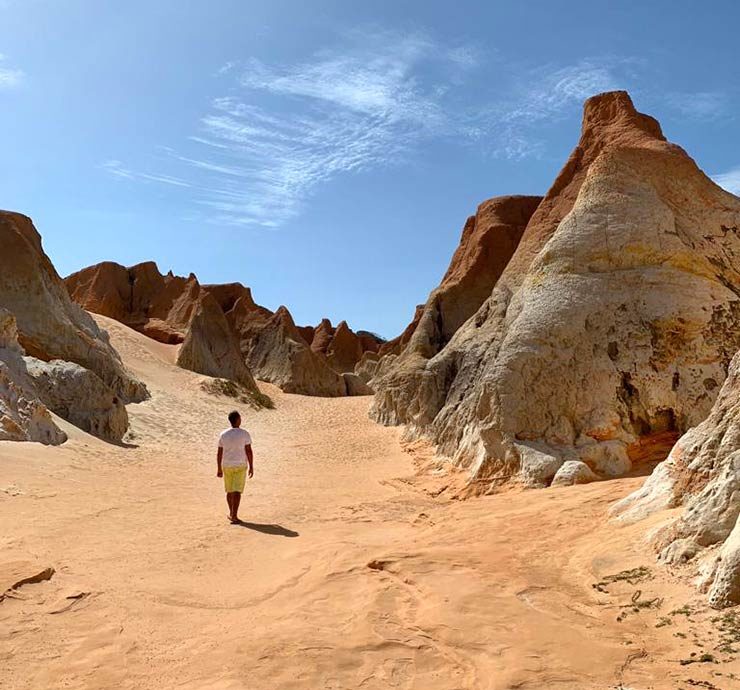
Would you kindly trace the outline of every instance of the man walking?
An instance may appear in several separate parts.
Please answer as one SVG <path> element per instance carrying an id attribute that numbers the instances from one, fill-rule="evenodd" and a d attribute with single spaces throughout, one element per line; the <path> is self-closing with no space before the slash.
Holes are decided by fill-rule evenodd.
<path id="1" fill-rule="evenodd" d="M 229 511 L 229 519 L 232 524 L 239 524 L 238 512 L 241 496 L 244 489 L 247 470 L 249 478 L 253 478 L 253 454 L 251 446 L 251 435 L 245 430 L 240 428 L 241 424 L 240 414 L 236 411 L 232 411 L 228 416 L 231 427 L 222 432 L 219 438 L 217 456 L 217 477 L 223 477 Z"/>

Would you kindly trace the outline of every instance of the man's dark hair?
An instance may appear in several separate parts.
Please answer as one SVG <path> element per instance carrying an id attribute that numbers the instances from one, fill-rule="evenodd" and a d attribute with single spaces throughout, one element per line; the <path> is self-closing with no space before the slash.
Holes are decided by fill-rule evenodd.
<path id="1" fill-rule="evenodd" d="M 232 426 L 233 427 L 240 418 L 240 415 L 238 411 L 233 411 L 229 413 L 228 418 L 229 421 Z"/>

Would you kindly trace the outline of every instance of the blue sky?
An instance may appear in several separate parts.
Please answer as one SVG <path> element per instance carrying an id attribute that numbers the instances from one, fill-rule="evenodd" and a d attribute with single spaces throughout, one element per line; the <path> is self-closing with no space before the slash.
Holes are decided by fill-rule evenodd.
<path id="1" fill-rule="evenodd" d="M 324 316 L 393 337 L 443 275 L 465 220 L 482 200 L 505 193 L 544 193 L 577 140 L 582 101 L 592 93 L 617 88 L 628 88 L 638 108 L 659 118 L 668 137 L 686 148 L 706 172 L 736 193 L 740 191 L 740 139 L 737 29 L 740 9 L 732 2 L 510 2 L 210 0 L 0 0 L 0 207 L 31 214 L 61 275 L 107 258 L 127 265 L 154 258 L 162 271 L 195 272 L 203 282 L 240 281 L 252 287 L 256 300 L 273 309 L 286 303 L 299 323 L 315 323 Z"/>

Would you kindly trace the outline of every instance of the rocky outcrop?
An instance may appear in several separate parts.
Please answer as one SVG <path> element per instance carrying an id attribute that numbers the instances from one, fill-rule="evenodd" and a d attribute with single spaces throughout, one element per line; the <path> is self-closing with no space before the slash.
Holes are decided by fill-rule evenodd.
<path id="1" fill-rule="evenodd" d="M 212 377 L 229 379 L 241 385 L 252 393 L 257 393 L 257 386 L 240 350 L 239 344 L 218 303 L 212 294 L 204 293 L 198 300 L 183 342 L 178 353 L 177 364 L 183 368 Z"/>
<path id="2" fill-rule="evenodd" d="M 28 355 L 44 360 L 60 359 L 74 362 L 98 375 L 123 402 L 137 402 L 147 397 L 146 387 L 125 369 L 118 355 L 109 343 L 107 333 L 101 330 L 89 315 L 71 300 L 61 279 L 43 250 L 40 237 L 29 218 L 18 213 L 0 212 L 0 305 L 14 314 L 17 320 L 18 340 Z"/>
<path id="3" fill-rule="evenodd" d="M 331 321 L 325 318 L 314 328 L 309 332 L 312 336 L 310 342 L 312 351 L 325 357 L 330 367 L 339 373 L 352 372 L 365 353 L 376 353 L 384 342 L 377 336 L 367 331 L 352 332 L 346 321 L 341 321 L 336 328 L 332 326 Z M 305 338 L 309 333 L 308 328 L 304 329 L 298 329 Z"/>
<path id="4" fill-rule="evenodd" d="M 180 365 L 212 376 L 237 380 L 251 390 L 254 386 L 252 376 L 279 385 L 289 392 L 299 392 L 309 395 L 337 395 L 342 386 L 341 372 L 353 370 L 364 351 L 378 349 L 380 340 L 371 334 L 356 335 L 342 322 L 335 330 L 327 319 L 318 327 L 296 327 L 288 313 L 289 327 L 283 313 L 278 319 L 270 310 L 255 303 L 250 289 L 239 283 L 201 285 L 193 274 L 186 278 L 161 273 L 152 261 L 127 268 L 110 261 L 78 271 L 66 279 L 67 288 L 74 299 L 87 310 L 114 318 L 158 341 L 168 343 L 182 343 Z M 238 366 L 228 351 L 230 347 L 214 305 L 220 311 L 237 342 L 244 361 Z M 203 337 L 210 330 L 211 337 L 218 332 L 219 341 L 212 344 L 210 353 Z M 275 353 L 265 353 L 266 342 L 281 343 Z M 211 301 L 205 314 L 200 308 L 206 295 Z M 277 353 L 290 354 L 289 360 L 279 363 Z M 218 373 L 215 367 L 220 364 L 226 368 Z M 303 365 L 309 367 L 305 373 L 298 370 Z M 197 309 L 202 311 L 198 319 L 194 318 Z M 251 372 L 245 374 L 245 360 Z"/>
<path id="5" fill-rule="evenodd" d="M 702 587 L 709 592 L 709 603 L 716 608 L 740 604 L 740 353 L 732 361 L 728 376 L 707 419 L 681 437 L 671 451 L 667 460 L 660 464 L 642 487 L 615 506 L 612 513 L 622 521 L 635 521 L 663 509 L 683 507 L 681 515 L 660 530 L 653 540 L 662 560 L 673 564 L 695 561 L 702 576 Z"/>
<path id="6" fill-rule="evenodd" d="M 260 319 L 264 320 L 268 319 L 272 316 L 272 312 L 268 309 L 259 305 L 254 301 L 251 290 L 240 283 L 230 283 L 226 284 L 207 284 L 202 286 L 202 291 L 212 296 L 225 314 L 230 312 L 239 301 L 240 305 L 240 313 L 247 315 L 252 319 Z"/>
<path id="7" fill-rule="evenodd" d="M 424 312 L 425 305 L 417 305 L 413 319 L 400 335 L 393 339 L 383 342 L 377 339 L 377 348 L 366 348 L 360 360 L 355 366 L 355 373 L 366 383 L 371 386 L 375 378 L 387 372 L 391 371 L 397 358 L 405 349 L 416 329 Z"/>
<path id="8" fill-rule="evenodd" d="M 350 372 L 346 372 L 342 374 L 346 389 L 346 395 L 351 396 L 364 396 L 373 395 L 373 389 L 356 374 Z"/>
<path id="9" fill-rule="evenodd" d="M 716 186 L 681 148 L 666 141 L 656 120 L 637 112 L 626 92 L 612 92 L 589 99 L 585 104 L 581 141 L 531 218 L 512 258 L 489 297 L 438 354 L 424 362 L 420 373 L 378 382 L 373 416 L 386 423 L 406 423 L 411 435 L 425 435 L 458 464 L 467 468 L 485 490 L 511 478 L 538 485 L 549 483 L 566 460 L 579 460 L 601 476 L 624 473 L 646 447 L 656 451 L 659 438 L 666 453 L 679 434 L 705 419 L 725 377 L 729 360 L 740 345 L 740 276 L 734 266 L 740 265 L 740 200 Z M 537 467 L 536 480 L 529 481 L 529 465 Z"/>
<path id="10" fill-rule="evenodd" d="M 27 370 L 34 382 L 34 387 L 41 401 L 52 411 L 81 429 L 95 436 L 111 442 L 121 442 L 128 428 L 128 414 L 122 401 L 95 373 L 75 363 L 58 360 L 46 362 L 30 357 L 26 357 Z"/>
<path id="11" fill-rule="evenodd" d="M 425 305 L 417 309 L 413 320 L 397 341 L 391 341 L 380 349 L 380 354 L 397 356 L 376 368 L 373 384 L 379 393 L 371 413 L 377 420 L 389 424 L 410 422 L 408 410 L 415 407 L 414 401 L 420 384 L 425 379 L 427 363 L 444 348 L 463 323 L 469 319 L 489 296 L 516 249 L 526 226 L 541 201 L 541 196 L 510 196 L 490 199 L 479 206 L 476 213 L 466 221 L 458 247 L 439 287 L 431 293 Z"/>
<path id="12" fill-rule="evenodd" d="M 358 330 L 356 334 L 360 342 L 361 350 L 362 353 L 368 352 L 372 352 L 374 353 L 379 352 L 380 348 L 386 343 L 386 340 L 374 333 L 362 330 Z"/>
<path id="13" fill-rule="evenodd" d="M 588 465 L 582 462 L 570 460 L 563 463 L 554 475 L 551 486 L 555 487 L 560 486 L 568 486 L 593 482 L 598 478 Z"/>
<path id="14" fill-rule="evenodd" d="M 363 354 L 363 345 L 360 337 L 351 330 L 345 321 L 341 321 L 336 328 L 327 351 L 326 356 L 329 366 L 339 373 L 349 372 L 353 372 L 356 365 L 360 360 Z"/>
<path id="15" fill-rule="evenodd" d="M 173 344 L 183 340 L 200 292 L 200 286 L 194 275 L 184 278 L 169 273 L 162 276 L 155 262 L 145 262 L 128 268 L 113 262 L 103 262 L 70 275 L 64 281 L 71 297 L 86 310 L 113 318 L 161 342 Z"/>
<path id="16" fill-rule="evenodd" d="M 405 380 L 421 374 L 426 361 L 440 351 L 463 322 L 472 315 L 488 296 L 513 253 L 528 221 L 542 197 L 515 196 L 495 198 L 481 204 L 476 214 L 466 221 L 460 242 L 440 286 L 432 292 L 425 304 L 417 305 L 412 320 L 399 336 L 385 342 L 378 341 L 375 348 L 366 348 L 354 371 L 367 383 L 381 372 L 388 374 L 388 379 L 379 384 L 383 391 L 393 388 L 414 388 L 416 384 Z M 372 414 L 380 421 L 396 423 L 382 418 L 385 413 L 377 405 Z M 372 353 L 377 353 L 379 357 L 367 357 Z M 398 359 L 405 351 L 406 357 Z M 407 345 L 413 344 L 407 352 Z"/>
<path id="17" fill-rule="evenodd" d="M 68 438 L 54 422 L 46 406 L 39 400 L 28 373 L 22 349 L 18 343 L 15 317 L 5 309 L 0 308 L 0 440 L 11 441 L 35 441 L 50 445 L 62 444 Z"/>
<path id="18" fill-rule="evenodd" d="M 416 306 L 414 315 L 412 320 L 400 335 L 393 339 L 381 344 L 378 349 L 378 355 L 383 356 L 390 354 L 399 355 L 403 351 L 413 335 L 420 321 L 425 309 L 425 304 Z"/>
<path id="19" fill-rule="evenodd" d="M 301 336 L 306 343 L 310 346 L 313 340 L 315 333 L 315 328 L 312 326 L 297 326 L 298 331 Z"/>
<path id="20" fill-rule="evenodd" d="M 314 328 L 313 333 L 313 337 L 311 341 L 311 350 L 318 354 L 326 355 L 327 352 L 335 331 L 329 319 L 324 318 L 317 327 Z"/>
<path id="21" fill-rule="evenodd" d="M 225 317 L 237 338 L 242 355 L 250 369 L 257 378 L 275 384 L 285 392 L 322 396 L 346 395 L 342 379 L 327 365 L 325 357 L 313 352 L 293 320 L 287 308 L 281 307 L 274 313 L 256 305 L 248 297 L 236 300 L 231 308 L 226 312 Z"/>
<path id="22" fill-rule="evenodd" d="M 365 352 L 360 360 L 355 367 L 354 373 L 364 382 L 367 383 L 374 377 L 377 371 L 381 357 L 377 352 Z"/>
<path id="23" fill-rule="evenodd" d="M 344 379 L 326 364 L 326 360 L 306 345 L 286 307 L 281 307 L 263 324 L 249 327 L 249 337 L 241 337 L 242 351 L 245 355 L 249 365 L 261 378 L 278 386 L 285 392 L 330 397 L 347 395 Z"/>

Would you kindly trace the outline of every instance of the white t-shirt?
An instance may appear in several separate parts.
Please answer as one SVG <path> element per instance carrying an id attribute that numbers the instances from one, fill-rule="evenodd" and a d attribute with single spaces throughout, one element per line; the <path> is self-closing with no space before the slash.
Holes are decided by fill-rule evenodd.
<path id="1" fill-rule="evenodd" d="M 244 447 L 251 444 L 251 436 L 245 429 L 231 427 L 222 432 L 219 438 L 218 446 L 223 449 L 222 460 L 222 467 L 237 467 L 246 466 L 247 462 Z"/>

